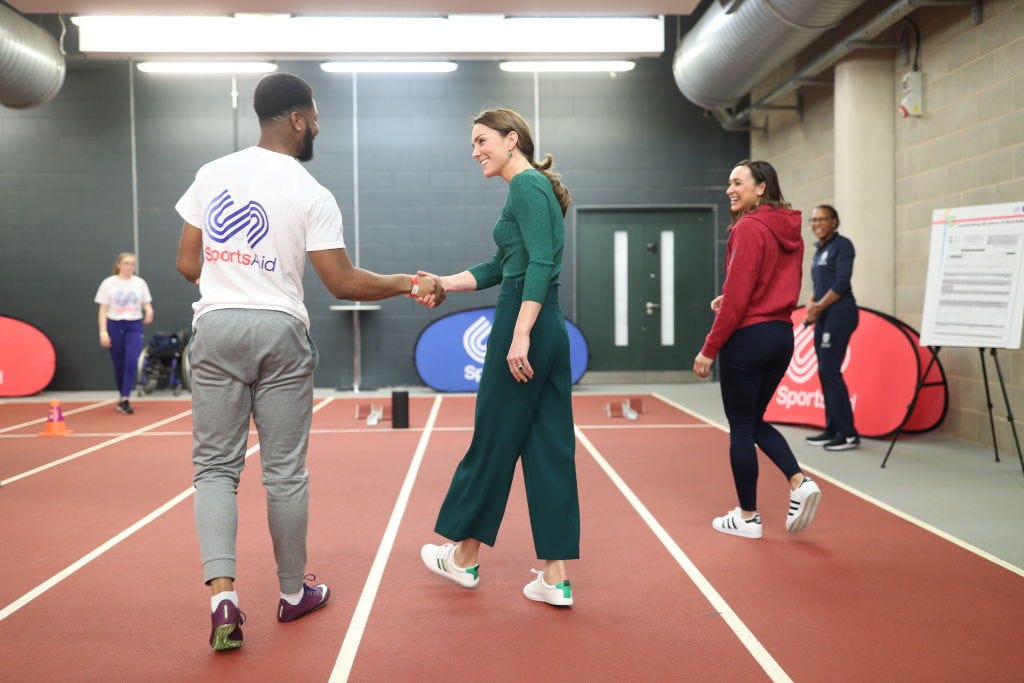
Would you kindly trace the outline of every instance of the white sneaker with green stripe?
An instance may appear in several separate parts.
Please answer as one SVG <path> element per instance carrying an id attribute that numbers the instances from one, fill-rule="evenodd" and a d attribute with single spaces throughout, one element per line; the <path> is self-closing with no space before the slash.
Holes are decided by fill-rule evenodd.
<path id="1" fill-rule="evenodd" d="M 479 580 L 479 564 L 469 568 L 458 567 L 454 561 L 455 545 L 451 543 L 446 543 L 442 545 L 426 544 L 421 548 L 421 557 L 425 565 L 433 572 L 468 588 L 474 588 Z"/>
<path id="2" fill-rule="evenodd" d="M 532 600 L 558 606 L 569 606 L 573 605 L 572 589 L 570 581 L 566 579 L 555 585 L 546 584 L 543 577 L 544 571 L 530 570 L 537 575 L 534 580 L 525 586 L 523 592 L 526 597 Z"/>

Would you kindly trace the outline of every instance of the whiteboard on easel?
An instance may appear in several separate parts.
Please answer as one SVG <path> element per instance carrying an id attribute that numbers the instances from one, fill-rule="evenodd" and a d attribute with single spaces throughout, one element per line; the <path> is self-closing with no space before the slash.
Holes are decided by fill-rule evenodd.
<path id="1" fill-rule="evenodd" d="M 1020 349 L 1024 319 L 1024 202 L 943 209 L 933 211 L 930 248 L 920 344 L 930 346 Z"/>

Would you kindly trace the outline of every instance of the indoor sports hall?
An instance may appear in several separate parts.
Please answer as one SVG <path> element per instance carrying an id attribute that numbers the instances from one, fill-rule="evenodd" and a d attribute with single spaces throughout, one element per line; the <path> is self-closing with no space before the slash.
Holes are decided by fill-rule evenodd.
<path id="1" fill-rule="evenodd" d="M 192 0 L 8 0 L 0 3 L 0 638 L 0 672 L 9 681 L 442 681 L 470 678 L 493 681 L 1011 681 L 1024 669 L 1019 616 L 1024 605 L 1024 352 L 1024 3 L 1020 0 L 636 0 L 450 0 L 361 2 L 228 0 L 215 7 Z M 424 566 L 422 546 L 448 541 L 433 530 L 457 467 L 492 415 L 515 414 L 514 399 L 479 390 L 486 366 L 519 376 L 542 342 L 485 355 L 502 328 L 504 286 L 472 291 L 455 275 L 494 256 L 516 162 L 535 165 L 549 153 L 571 200 L 558 227 L 557 301 L 566 323 L 581 551 L 558 586 L 548 585 L 534 545 L 523 468 L 517 465 L 495 545 L 480 549 L 478 586 L 463 588 Z M 255 278 L 293 277 L 302 309 L 273 309 L 307 334 L 313 388 L 305 465 L 309 475 L 307 585 L 329 584 L 331 598 L 286 624 L 264 481 L 280 425 L 260 438 L 256 421 L 237 425 L 245 456 L 237 496 L 237 617 L 219 619 L 204 579 L 194 446 L 210 437 L 210 386 L 202 320 L 225 263 Z M 764 447 L 756 453 L 759 539 L 712 526 L 740 497 L 727 404 L 737 387 L 728 351 L 701 365 L 732 302 L 721 300 L 745 224 L 744 170 L 759 189 L 754 159 L 770 161 L 798 231 L 799 297 L 774 324 L 794 337 L 785 372 L 764 413 L 821 491 L 807 528 L 790 534 L 795 499 Z M 340 208 L 343 242 L 322 242 L 392 289 L 370 301 L 339 285 L 313 248 L 296 251 L 306 268 L 295 276 L 287 255 L 267 252 L 286 214 L 223 191 L 219 211 L 190 220 L 185 200 L 201 166 L 280 142 Z M 852 244 L 847 302 L 859 321 L 828 366 L 827 310 L 843 297 L 821 296 L 825 264 Z M 266 105 L 261 80 L 283 72 L 309 85 L 314 106 Z M 473 120 L 497 107 L 520 112 L 530 131 L 517 137 Z M 273 327 L 222 327 L 223 348 L 258 348 Z M 836 427 L 834 374 L 843 375 L 856 433 Z M 189 234 L 202 236 L 202 276 L 194 277 L 182 257 Z M 416 305 L 435 274 L 449 291 L 436 308 Z M 571 607 L 530 595 L 536 582 L 573 596 Z M 131 302 L 108 293 L 119 278 L 145 284 Z M 784 285 L 770 277 L 748 293 L 747 309 Z M 514 143 L 491 157 L 487 129 Z M 110 336 L 134 324 L 131 345 Z"/>

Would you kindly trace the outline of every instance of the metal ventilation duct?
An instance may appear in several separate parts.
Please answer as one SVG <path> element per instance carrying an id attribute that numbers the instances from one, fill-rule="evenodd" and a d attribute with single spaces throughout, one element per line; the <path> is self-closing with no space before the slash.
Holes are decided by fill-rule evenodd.
<path id="1" fill-rule="evenodd" d="M 28 108 L 45 103 L 58 93 L 63 83 L 65 74 L 65 62 L 59 44 L 52 34 L 35 25 L 7 6 L 0 4 L 0 104 L 12 108 Z"/>
<path id="2" fill-rule="evenodd" d="M 673 72 L 677 86 L 686 98 L 706 109 L 719 109 L 733 106 L 774 71 L 862 4 L 865 0 L 752 0 L 724 2 L 720 1 L 711 5 L 697 23 L 685 36 L 674 57 Z"/>

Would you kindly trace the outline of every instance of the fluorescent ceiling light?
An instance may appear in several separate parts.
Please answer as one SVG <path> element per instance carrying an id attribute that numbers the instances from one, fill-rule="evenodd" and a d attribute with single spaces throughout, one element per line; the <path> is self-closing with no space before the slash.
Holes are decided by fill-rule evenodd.
<path id="1" fill-rule="evenodd" d="M 140 71 L 148 73 L 169 74 L 256 74 L 269 73 L 277 70 L 277 65 L 269 62 L 141 62 L 136 66 Z"/>
<path id="2" fill-rule="evenodd" d="M 79 49 L 86 53 L 111 54 L 236 54 L 288 56 L 369 54 L 386 55 L 439 55 L 489 57 L 519 55 L 531 57 L 577 55 L 591 57 L 610 55 L 621 57 L 659 56 L 665 49 L 663 17 L 504 17 L 500 15 L 453 15 L 449 17 L 321 17 L 268 15 L 207 16 L 79 16 L 72 19 L 79 29 Z"/>
<path id="3" fill-rule="evenodd" d="M 635 66 L 635 62 L 631 61 L 567 61 L 506 61 L 499 64 L 500 69 L 507 72 L 606 72 L 604 73 L 631 71 Z"/>
<path id="4" fill-rule="evenodd" d="M 323 63 L 319 66 L 323 71 L 331 73 L 443 73 L 456 71 L 458 64 L 450 61 L 432 62 L 376 62 L 354 61 L 344 62 L 336 61 Z"/>

